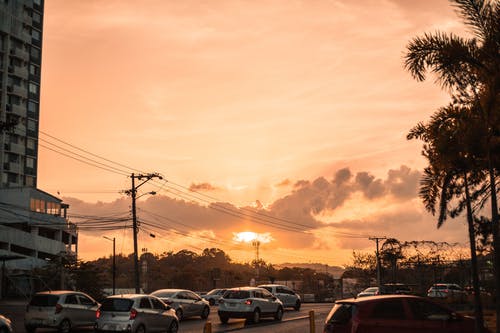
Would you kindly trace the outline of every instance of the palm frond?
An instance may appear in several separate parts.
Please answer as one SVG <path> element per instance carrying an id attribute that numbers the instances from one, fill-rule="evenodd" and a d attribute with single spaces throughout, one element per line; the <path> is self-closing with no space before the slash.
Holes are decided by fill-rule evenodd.
<path id="1" fill-rule="evenodd" d="M 481 0 L 453 0 L 453 5 L 458 9 L 457 11 L 459 15 L 463 19 L 465 24 L 471 28 L 476 37 L 478 37 L 481 41 L 485 41 L 488 37 L 491 31 L 490 20 L 492 13 L 493 9 L 491 3 L 487 1 Z"/>

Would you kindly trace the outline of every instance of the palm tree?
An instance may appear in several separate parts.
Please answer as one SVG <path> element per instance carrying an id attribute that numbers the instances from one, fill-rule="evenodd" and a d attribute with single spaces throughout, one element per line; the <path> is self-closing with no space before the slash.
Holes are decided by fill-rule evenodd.
<path id="1" fill-rule="evenodd" d="M 481 332 L 484 323 L 482 307 L 480 296 L 479 275 L 478 276 L 474 220 L 474 210 L 471 203 L 477 199 L 482 189 L 480 185 L 484 183 L 486 177 L 484 172 L 477 164 L 475 155 L 477 142 L 477 136 L 481 131 L 483 123 L 477 122 L 470 110 L 450 105 L 448 108 L 443 108 L 433 116 L 428 124 L 419 124 L 410 131 L 407 139 L 421 139 L 424 143 L 423 153 L 430 163 L 424 170 L 424 176 L 421 181 L 419 195 L 423 199 L 426 209 L 434 215 L 439 208 L 437 228 L 441 227 L 448 217 L 456 217 L 465 210 L 467 219 L 471 258 L 472 277 L 475 301 L 476 332 Z M 448 208 L 452 203 L 456 203 L 456 207 L 452 209 Z M 479 191 L 473 191 L 475 187 L 479 187 Z"/>
<path id="2" fill-rule="evenodd" d="M 407 47 L 408 51 L 405 57 L 405 67 L 419 81 L 425 80 L 425 75 L 428 70 L 434 72 L 443 87 L 450 90 L 458 102 L 471 107 L 471 110 L 476 111 L 485 127 L 483 134 L 484 150 L 484 155 L 478 155 L 479 159 L 483 161 L 483 168 L 487 170 L 489 179 L 494 256 L 494 267 L 496 274 L 496 299 L 500 299 L 500 243 L 499 216 L 497 199 L 496 176 L 499 166 L 498 152 L 500 151 L 500 2 L 493 0 L 452 0 L 453 5 L 457 8 L 458 13 L 475 36 L 470 39 L 465 39 L 453 34 L 446 34 L 439 32 L 414 38 Z M 500 307 L 497 307 L 497 319 L 500 319 Z M 496 331 L 500 333 L 500 324 Z"/>

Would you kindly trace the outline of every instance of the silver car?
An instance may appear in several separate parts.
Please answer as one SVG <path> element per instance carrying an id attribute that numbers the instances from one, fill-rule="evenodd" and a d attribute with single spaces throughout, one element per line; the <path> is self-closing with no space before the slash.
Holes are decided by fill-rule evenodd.
<path id="1" fill-rule="evenodd" d="M 98 332 L 125 332 L 130 333 L 163 332 L 174 333 L 178 332 L 179 323 L 174 310 L 159 299 L 151 295 L 135 294 L 109 296 L 103 300 L 102 304 L 96 313 L 96 317 L 94 329 Z"/>
<path id="2" fill-rule="evenodd" d="M 201 295 L 202 298 L 208 301 L 211 306 L 219 304 L 218 303 L 218 301 L 223 295 L 227 289 L 222 289 L 224 288 L 220 289 L 213 289 L 211 290 L 207 293 L 203 295 Z"/>
<path id="3" fill-rule="evenodd" d="M 279 298 L 282 302 L 284 307 L 291 307 L 295 309 L 293 310 L 299 311 L 301 306 L 301 297 L 294 291 L 290 288 L 284 285 L 276 284 L 266 284 L 264 285 L 260 285 L 257 287 L 263 288 L 269 291 L 274 295 Z"/>
<path id="4" fill-rule="evenodd" d="M 2 315 L 0 315 L 0 333 L 12 333 L 13 331 L 12 327 L 12 323 L 10 319 Z"/>
<path id="5" fill-rule="evenodd" d="M 272 317 L 276 320 L 280 321 L 283 316 L 283 305 L 280 300 L 266 289 L 255 287 L 244 287 L 240 288 L 232 288 L 227 290 L 224 295 L 219 301 L 219 306 L 218 313 L 221 323 L 226 324 L 230 318 L 245 318 L 248 322 L 258 323 L 262 317 Z"/>
<path id="6" fill-rule="evenodd" d="M 208 318 L 210 311 L 209 302 L 202 298 L 197 294 L 192 291 L 183 289 L 160 289 L 150 294 L 157 297 L 165 303 L 175 309 L 176 314 L 179 320 L 189 317 L 195 316 L 199 316 L 203 319 Z"/>
<path id="7" fill-rule="evenodd" d="M 94 324 L 96 311 L 99 305 L 94 299 L 85 293 L 73 291 L 47 291 L 36 293 L 31 299 L 26 309 L 24 324 L 27 333 L 32 333 L 38 328 L 56 328 L 62 333 L 67 333 L 74 327 L 78 327 L 87 326 L 92 327 Z"/>

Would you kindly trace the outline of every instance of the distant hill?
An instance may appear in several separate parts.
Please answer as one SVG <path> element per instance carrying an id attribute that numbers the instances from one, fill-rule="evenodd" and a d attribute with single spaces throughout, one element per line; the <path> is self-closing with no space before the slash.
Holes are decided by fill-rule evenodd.
<path id="1" fill-rule="evenodd" d="M 276 269 L 281 269 L 286 267 L 291 268 L 297 267 L 300 268 L 306 268 L 311 269 L 317 271 L 315 272 L 325 273 L 325 272 L 331 275 L 335 278 L 340 278 L 343 273 L 345 269 L 339 266 L 331 266 L 323 264 L 317 263 L 285 263 L 281 264 L 277 264 L 273 265 Z"/>

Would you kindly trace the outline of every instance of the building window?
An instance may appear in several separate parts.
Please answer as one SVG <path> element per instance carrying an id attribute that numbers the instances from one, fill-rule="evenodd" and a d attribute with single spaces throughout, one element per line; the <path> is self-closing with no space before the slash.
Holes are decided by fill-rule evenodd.
<path id="1" fill-rule="evenodd" d="M 34 179 L 34 177 L 30 176 L 25 176 L 25 182 L 26 184 L 24 185 L 31 187 L 35 186 Z"/>
<path id="2" fill-rule="evenodd" d="M 39 90 L 39 86 L 35 84 L 30 82 L 29 85 L 29 93 L 33 94 L 38 96 Z"/>
<path id="3" fill-rule="evenodd" d="M 31 198 L 30 201 L 30 207 L 31 211 L 42 213 L 46 213 L 45 202 L 44 200 Z"/>
<path id="4" fill-rule="evenodd" d="M 35 149 L 35 141 L 34 139 L 28 138 L 27 141 L 27 148 L 33 150 Z"/>
<path id="5" fill-rule="evenodd" d="M 40 55 L 41 57 L 40 51 L 41 50 L 35 47 L 31 47 L 31 55 L 32 59 L 36 60 L 40 60 Z"/>
<path id="6" fill-rule="evenodd" d="M 36 122 L 30 119 L 28 119 L 27 124 L 27 126 L 28 130 L 35 131 L 37 130 Z"/>
<path id="7" fill-rule="evenodd" d="M 35 12 L 33 12 L 32 16 L 33 22 L 40 24 L 41 22 L 41 15 L 39 13 Z"/>
<path id="8" fill-rule="evenodd" d="M 31 34 L 32 38 L 36 41 L 40 41 L 41 37 L 41 35 L 40 31 L 39 31 L 35 29 L 31 29 Z"/>
<path id="9" fill-rule="evenodd" d="M 31 168 L 33 169 L 34 167 L 35 161 L 34 159 L 30 157 L 26 157 L 26 167 Z"/>
<path id="10" fill-rule="evenodd" d="M 39 67 L 34 65 L 35 64 L 30 64 L 29 69 L 29 73 L 32 75 L 37 77 L 40 76 L 40 69 Z"/>
<path id="11" fill-rule="evenodd" d="M 32 113 L 38 114 L 39 107 L 38 103 L 32 102 L 34 101 L 29 101 L 28 104 L 28 111 L 30 112 L 34 112 Z"/>

